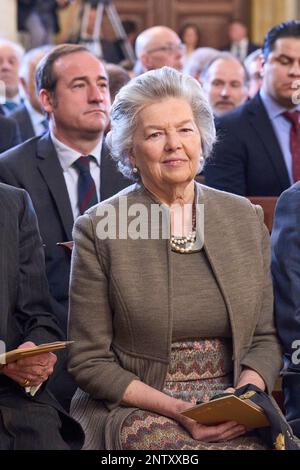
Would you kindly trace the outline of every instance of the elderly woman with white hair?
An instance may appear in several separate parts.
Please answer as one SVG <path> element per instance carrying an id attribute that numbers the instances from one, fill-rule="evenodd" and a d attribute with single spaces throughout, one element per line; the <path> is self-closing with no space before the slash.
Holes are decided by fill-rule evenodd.
<path id="1" fill-rule="evenodd" d="M 245 427 L 232 421 L 206 427 L 181 414 L 197 400 L 207 400 L 214 394 L 250 383 L 263 390 L 271 392 L 281 364 L 281 354 L 273 323 L 273 303 L 269 267 L 269 242 L 261 208 L 252 205 L 247 199 L 201 186 L 194 179 L 202 162 L 209 154 L 216 139 L 212 113 L 200 85 L 196 80 L 173 69 L 165 67 L 136 77 L 118 92 L 111 114 L 111 131 L 108 137 L 113 157 L 118 163 L 120 171 L 134 180 L 134 185 L 88 210 L 75 224 L 70 297 L 70 339 L 76 340 L 70 351 L 69 369 L 80 387 L 74 396 L 71 409 L 72 414 L 82 425 L 86 434 L 85 449 L 262 449 L 265 445 L 256 437 L 249 436 Z M 159 222 L 151 216 L 159 212 Z"/>

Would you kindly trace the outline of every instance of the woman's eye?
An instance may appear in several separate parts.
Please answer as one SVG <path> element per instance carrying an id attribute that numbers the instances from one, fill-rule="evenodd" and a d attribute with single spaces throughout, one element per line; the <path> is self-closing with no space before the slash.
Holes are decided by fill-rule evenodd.
<path id="1" fill-rule="evenodd" d="M 157 138 L 157 137 L 161 136 L 161 132 L 156 132 L 151 134 L 150 134 L 148 138 Z"/>
<path id="2" fill-rule="evenodd" d="M 193 132 L 193 129 L 189 128 L 183 128 L 179 130 L 182 132 L 185 133 Z"/>

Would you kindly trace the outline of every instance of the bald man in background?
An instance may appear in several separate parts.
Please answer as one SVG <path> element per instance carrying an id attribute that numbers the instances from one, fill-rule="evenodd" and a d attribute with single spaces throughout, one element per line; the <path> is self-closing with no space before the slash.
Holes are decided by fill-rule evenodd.
<path id="1" fill-rule="evenodd" d="M 164 66 L 168 66 L 182 71 L 183 46 L 179 37 L 176 32 L 169 28 L 164 26 L 155 26 L 145 30 L 138 35 L 135 46 L 136 55 L 141 65 L 144 72 L 146 71 L 160 68 Z"/>

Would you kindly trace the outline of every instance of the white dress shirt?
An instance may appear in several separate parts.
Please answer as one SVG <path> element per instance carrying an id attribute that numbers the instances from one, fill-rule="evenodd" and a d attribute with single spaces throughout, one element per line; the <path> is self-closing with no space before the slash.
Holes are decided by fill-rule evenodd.
<path id="1" fill-rule="evenodd" d="M 78 203 L 78 182 L 79 174 L 77 170 L 72 166 L 75 161 L 83 155 L 63 143 L 56 138 L 50 129 L 50 134 L 62 169 L 70 200 L 74 221 L 80 214 Z M 89 154 L 95 158 L 90 161 L 90 169 L 91 175 L 95 183 L 98 199 L 100 202 L 100 172 L 101 158 L 102 140 L 101 138 L 96 146 Z"/>
<path id="2" fill-rule="evenodd" d="M 242 41 L 232 43 L 230 51 L 234 56 L 242 62 L 244 61 L 247 56 L 249 40 L 246 38 L 245 38 L 241 40 Z"/>

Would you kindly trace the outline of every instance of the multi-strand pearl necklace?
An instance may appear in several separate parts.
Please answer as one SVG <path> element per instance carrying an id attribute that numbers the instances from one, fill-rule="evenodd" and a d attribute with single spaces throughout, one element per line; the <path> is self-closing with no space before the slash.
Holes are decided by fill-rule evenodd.
<path id="1" fill-rule="evenodd" d="M 170 244 L 172 251 L 183 254 L 191 253 L 193 250 L 194 245 L 196 240 L 196 212 L 195 203 L 193 203 L 193 207 L 192 208 L 193 212 L 192 217 L 192 231 L 185 237 L 180 237 L 172 235 L 171 236 L 170 240 Z"/>

